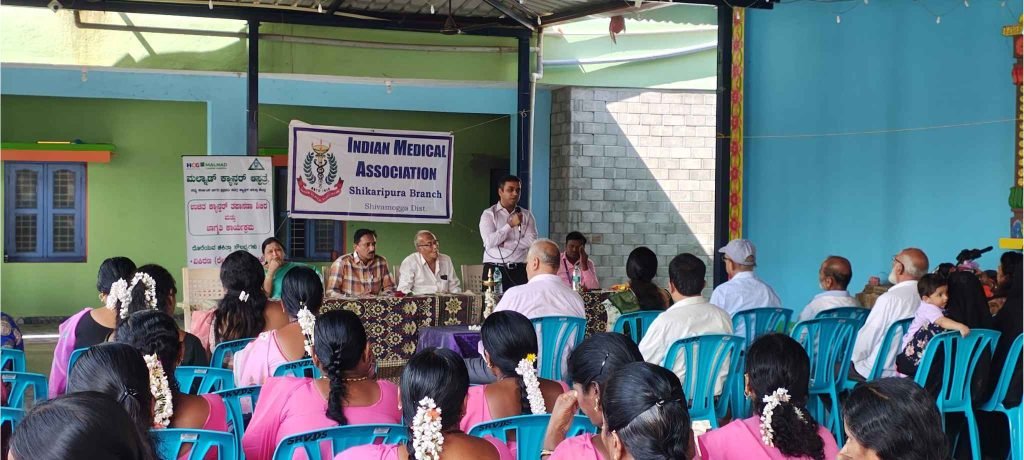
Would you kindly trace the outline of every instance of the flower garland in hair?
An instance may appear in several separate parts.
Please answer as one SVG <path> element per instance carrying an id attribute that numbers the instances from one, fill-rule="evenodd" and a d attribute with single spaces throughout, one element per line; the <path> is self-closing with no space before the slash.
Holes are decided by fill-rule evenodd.
<path id="1" fill-rule="evenodd" d="M 304 349 L 309 356 L 313 356 L 315 316 L 311 312 L 305 302 L 300 302 L 300 309 L 297 315 L 298 322 L 302 331 L 304 338 Z"/>
<path id="2" fill-rule="evenodd" d="M 128 283 L 122 278 L 114 282 L 111 286 L 108 294 L 106 298 L 106 308 L 114 311 L 117 307 L 117 302 L 122 300 L 125 296 L 128 289 Z"/>
<path id="3" fill-rule="evenodd" d="M 444 437 L 442 432 L 441 409 L 437 407 L 435 401 L 429 397 L 424 397 L 418 404 L 417 410 L 412 423 L 412 441 L 415 458 L 421 460 L 439 460 L 443 449 Z"/>
<path id="4" fill-rule="evenodd" d="M 772 427 L 772 422 L 774 411 L 780 404 L 789 402 L 791 398 L 786 388 L 778 388 L 772 394 L 764 396 L 762 400 L 765 404 L 760 419 L 760 429 L 762 440 L 767 447 L 774 447 L 774 430 Z"/>
<path id="5" fill-rule="evenodd" d="M 518 375 L 522 377 L 527 394 L 527 397 L 530 405 L 531 413 L 535 415 L 545 414 L 546 410 L 545 403 L 539 387 L 539 382 L 535 365 L 537 355 L 530 353 L 524 359 L 520 360 L 515 370 Z"/>
<path id="6" fill-rule="evenodd" d="M 155 400 L 154 419 L 154 424 L 161 428 L 165 428 L 169 425 L 173 412 L 172 396 L 169 383 L 163 368 L 156 354 L 150 354 L 144 356 L 150 375 L 150 390 Z"/>
<path id="7" fill-rule="evenodd" d="M 145 296 L 146 306 L 151 309 L 156 308 L 157 304 L 156 291 L 156 281 L 147 273 L 140 272 L 135 274 L 127 288 L 123 290 L 122 305 L 126 305 L 132 302 L 132 297 L 131 292 L 140 281 L 145 285 Z M 126 319 L 128 315 L 128 308 L 121 308 L 119 315 L 122 319 Z"/>

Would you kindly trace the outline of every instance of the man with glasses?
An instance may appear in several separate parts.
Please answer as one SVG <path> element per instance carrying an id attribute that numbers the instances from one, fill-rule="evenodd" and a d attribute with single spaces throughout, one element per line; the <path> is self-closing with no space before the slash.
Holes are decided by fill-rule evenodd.
<path id="1" fill-rule="evenodd" d="M 461 292 L 460 282 L 455 273 L 453 264 L 450 257 L 439 252 L 439 242 L 431 231 L 421 230 L 415 234 L 414 243 L 416 251 L 404 259 L 399 269 L 398 286 L 398 291 L 408 294 L 419 295 L 450 292 L 455 293 Z"/>
<path id="2" fill-rule="evenodd" d="M 852 365 L 849 374 L 850 379 L 862 381 L 870 374 L 885 335 L 892 324 L 901 319 L 913 317 L 922 300 L 917 288 L 918 280 L 928 272 L 929 262 L 925 252 L 916 248 L 906 248 L 892 258 L 892 268 L 888 278 L 894 285 L 877 299 L 863 325 L 859 330 L 851 357 Z M 892 346 L 888 352 L 886 363 L 893 363 L 898 346 Z M 882 372 L 882 378 L 896 375 L 895 366 L 891 365 Z"/>

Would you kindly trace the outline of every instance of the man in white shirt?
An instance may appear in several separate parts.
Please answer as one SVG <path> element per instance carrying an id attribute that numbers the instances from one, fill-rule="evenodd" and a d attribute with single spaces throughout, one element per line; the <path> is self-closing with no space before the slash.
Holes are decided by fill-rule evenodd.
<path id="1" fill-rule="evenodd" d="M 484 279 L 491 270 L 500 270 L 503 290 L 525 283 L 527 279 L 524 263 L 529 249 L 537 236 L 536 222 L 530 211 L 518 205 L 521 188 L 521 180 L 515 176 L 506 176 L 498 183 L 499 202 L 483 211 L 479 224 L 479 230 L 483 240 L 484 252 Z"/>
<path id="2" fill-rule="evenodd" d="M 639 344 L 639 349 L 646 362 L 662 366 L 669 347 L 677 340 L 706 334 L 732 334 L 732 323 L 728 313 L 705 300 L 701 294 L 705 285 L 706 267 L 705 263 L 692 254 L 685 253 L 676 256 L 669 264 L 669 291 L 675 303 L 653 321 Z M 720 394 L 729 370 L 729 365 L 727 361 L 722 367 L 715 388 L 715 393 Z M 677 360 L 672 370 L 682 381 L 685 377 L 686 369 L 684 360 Z"/>
<path id="3" fill-rule="evenodd" d="M 901 319 L 913 317 L 922 300 L 917 289 L 917 281 L 928 272 L 929 262 L 925 253 L 918 248 L 906 248 L 893 258 L 889 281 L 895 285 L 878 298 L 858 333 L 851 357 L 852 365 L 849 374 L 851 379 L 862 380 L 870 374 L 885 335 L 892 324 Z M 897 352 L 898 346 L 894 346 L 888 351 L 886 363 L 891 363 Z M 882 378 L 896 375 L 894 366 L 890 365 L 883 371 Z"/>
<path id="4" fill-rule="evenodd" d="M 546 316 L 571 316 L 581 318 L 586 318 L 584 302 L 580 295 L 565 285 L 556 275 L 560 258 L 558 245 L 549 239 L 538 239 L 530 246 L 526 259 L 525 269 L 529 280 L 526 284 L 510 288 L 502 297 L 493 312 L 509 310 L 518 312 L 531 319 Z M 472 358 L 467 360 L 471 383 L 488 383 L 494 381 L 494 377 L 487 368 L 482 358 Z"/>
<path id="5" fill-rule="evenodd" d="M 753 273 L 756 266 L 756 249 L 751 241 L 744 239 L 737 239 L 731 241 L 717 252 L 724 253 L 725 267 L 729 280 L 715 288 L 710 299 L 710 303 L 724 309 L 731 317 L 741 311 L 754 308 L 771 307 L 781 307 L 781 301 L 773 289 Z M 738 336 L 745 334 L 744 328 L 741 324 L 735 332 Z"/>
<path id="6" fill-rule="evenodd" d="M 426 230 L 422 230 L 416 233 L 414 240 L 416 252 L 405 258 L 400 266 L 399 275 L 398 291 L 408 294 L 421 295 L 442 292 L 461 293 L 460 282 L 455 273 L 450 257 L 439 252 L 439 243 L 434 234 Z"/>
<path id="7" fill-rule="evenodd" d="M 803 321 L 815 318 L 820 312 L 840 307 L 855 306 L 860 306 L 859 302 L 847 292 L 848 285 L 852 277 L 852 268 L 848 259 L 838 256 L 829 256 L 822 262 L 818 273 L 819 285 L 823 292 L 816 295 L 805 307 L 799 316 L 798 321 Z"/>

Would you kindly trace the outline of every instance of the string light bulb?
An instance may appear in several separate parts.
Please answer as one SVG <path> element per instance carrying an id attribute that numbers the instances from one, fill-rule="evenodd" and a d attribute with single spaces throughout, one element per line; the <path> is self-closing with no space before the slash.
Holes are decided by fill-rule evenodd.
<path id="1" fill-rule="evenodd" d="M 435 8 L 433 4 L 430 4 L 430 14 L 435 14 Z"/>
<path id="2" fill-rule="evenodd" d="M 936 16 L 936 24 L 941 24 L 941 16 Z"/>
<path id="3" fill-rule="evenodd" d="M 841 15 L 836 14 L 836 23 L 839 24 L 841 23 Z"/>
<path id="4" fill-rule="evenodd" d="M 964 4 L 965 8 L 969 8 L 970 7 L 969 0 L 964 0 Z"/>
<path id="5" fill-rule="evenodd" d="M 213 8 L 213 1 L 211 0 L 209 0 L 208 5 L 209 9 L 212 10 Z"/>
<path id="6" fill-rule="evenodd" d="M 864 0 L 864 4 L 867 5 L 869 4 L 869 0 Z"/>
<path id="7" fill-rule="evenodd" d="M 322 4 L 321 0 L 320 2 L 319 0 L 317 3 L 317 9 L 318 13 L 323 13 Z"/>

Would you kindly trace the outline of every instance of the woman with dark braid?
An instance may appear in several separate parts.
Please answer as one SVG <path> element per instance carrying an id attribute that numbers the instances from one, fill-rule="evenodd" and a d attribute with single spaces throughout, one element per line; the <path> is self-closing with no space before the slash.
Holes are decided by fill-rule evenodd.
<path id="1" fill-rule="evenodd" d="M 289 377 L 271 377 L 266 380 L 252 418 L 243 438 L 243 450 L 248 460 L 272 459 L 275 448 L 284 437 L 297 433 L 336 426 L 364 424 L 395 424 L 401 422 L 401 413 L 398 407 L 398 389 L 393 383 L 375 379 L 374 360 L 364 327 L 354 312 L 343 310 L 326 312 L 315 320 L 312 361 L 321 369 L 324 377 L 317 379 Z M 325 447 L 323 452 L 324 458 L 332 457 Z"/>
<path id="2" fill-rule="evenodd" d="M 537 336 L 532 323 L 525 315 L 512 311 L 500 311 L 492 314 L 485 320 L 481 328 L 481 339 L 484 350 L 484 360 L 498 381 L 487 385 L 471 387 L 467 395 L 466 412 L 460 424 L 462 430 L 468 432 L 474 425 L 495 419 L 519 415 L 550 413 L 559 395 L 569 390 L 564 383 L 538 378 L 535 361 L 538 350 Z"/>
<path id="3" fill-rule="evenodd" d="M 715 460 L 761 458 L 774 460 L 793 459 L 808 459 L 823 460 L 836 458 L 838 448 L 832 434 L 816 422 L 805 408 L 808 396 L 809 360 L 801 345 L 795 340 L 785 334 L 767 334 L 756 339 L 748 349 L 745 369 L 746 395 L 753 401 L 755 413 L 751 418 L 733 421 L 729 424 L 700 436 L 698 442 L 702 460 Z"/>
<path id="4" fill-rule="evenodd" d="M 686 401 L 678 376 L 665 368 L 644 362 L 634 362 L 623 366 L 614 371 L 602 393 L 602 416 L 604 421 L 601 431 L 602 442 L 609 454 L 608 460 L 690 460 L 693 456 L 692 428 Z M 748 457 L 755 460 L 764 457 Z"/>

